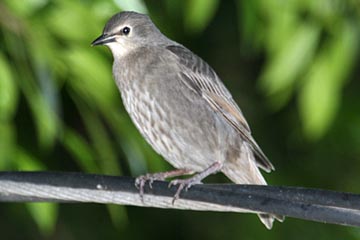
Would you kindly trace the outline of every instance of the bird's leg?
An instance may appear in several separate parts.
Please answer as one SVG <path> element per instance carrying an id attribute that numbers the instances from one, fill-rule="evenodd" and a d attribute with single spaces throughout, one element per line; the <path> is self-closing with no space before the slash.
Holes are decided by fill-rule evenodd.
<path id="1" fill-rule="evenodd" d="M 202 180 L 208 176 L 212 174 L 214 174 L 221 170 L 221 169 L 223 165 L 222 163 L 217 161 L 201 172 L 187 179 L 177 179 L 173 180 L 169 183 L 169 187 L 173 186 L 174 185 L 179 185 L 179 186 L 176 193 L 173 198 L 172 203 L 173 205 L 177 199 L 179 199 L 181 192 L 184 188 L 186 192 L 192 185 L 198 184 L 202 184 Z"/>
<path id="2" fill-rule="evenodd" d="M 149 182 L 149 185 L 151 189 L 152 187 L 152 183 L 157 180 L 161 181 L 162 180 L 166 180 L 164 179 L 171 177 L 175 177 L 190 174 L 194 173 L 193 172 L 193 171 L 186 169 L 176 169 L 174 170 L 150 174 L 150 173 L 143 175 L 140 176 L 136 178 L 135 183 L 136 188 L 138 188 L 140 193 L 140 197 L 143 202 L 144 188 L 144 187 L 147 181 Z"/>

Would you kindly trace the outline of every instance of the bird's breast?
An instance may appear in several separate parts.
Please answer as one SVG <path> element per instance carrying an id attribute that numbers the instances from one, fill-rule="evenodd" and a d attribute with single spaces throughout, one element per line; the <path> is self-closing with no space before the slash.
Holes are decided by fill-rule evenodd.
<path id="1" fill-rule="evenodd" d="M 213 161 L 223 160 L 224 150 L 218 147 L 225 142 L 225 138 L 223 124 L 201 96 L 191 90 L 179 80 L 176 71 L 169 71 L 165 68 L 170 65 L 168 64 L 163 68 L 158 64 L 147 64 L 146 68 L 142 65 L 133 66 L 130 68 L 124 68 L 120 70 L 114 70 L 114 75 L 118 86 L 120 90 L 124 105 L 136 127 L 153 148 L 175 167 L 180 168 L 187 168 L 200 171 L 208 166 Z"/>
<path id="2" fill-rule="evenodd" d="M 123 101 L 123 103 L 133 122 L 137 128 L 150 145 L 154 148 L 154 150 L 163 156 L 174 165 L 177 165 L 171 161 L 174 159 L 178 159 L 181 154 L 181 148 L 172 133 L 173 123 L 172 115 L 167 106 L 159 103 L 159 101 L 146 87 L 135 84 L 129 84 L 128 86 L 121 88 L 121 94 Z"/>

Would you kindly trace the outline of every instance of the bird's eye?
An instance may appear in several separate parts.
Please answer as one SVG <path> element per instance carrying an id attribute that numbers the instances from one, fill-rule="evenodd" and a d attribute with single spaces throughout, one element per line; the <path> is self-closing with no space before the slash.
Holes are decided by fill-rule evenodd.
<path id="1" fill-rule="evenodd" d="M 129 27 L 125 27 L 122 29 L 122 33 L 125 35 L 128 35 L 130 32 L 130 28 Z"/>

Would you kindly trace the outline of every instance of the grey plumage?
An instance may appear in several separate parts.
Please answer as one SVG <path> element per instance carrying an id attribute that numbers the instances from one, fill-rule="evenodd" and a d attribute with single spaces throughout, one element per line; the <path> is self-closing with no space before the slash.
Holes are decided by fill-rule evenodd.
<path id="1" fill-rule="evenodd" d="M 110 48 L 114 57 L 113 74 L 120 90 L 124 105 L 134 123 L 144 137 L 155 150 L 177 169 L 184 169 L 184 172 L 201 172 L 198 177 L 185 183 L 189 186 L 200 181 L 209 174 L 219 170 L 237 184 L 266 184 L 258 168 L 259 167 L 268 172 L 275 169 L 250 134 L 250 129 L 241 111 L 224 85 L 213 69 L 204 61 L 182 45 L 170 40 L 157 29 L 148 16 L 132 12 L 123 12 L 115 15 L 108 21 L 101 36 L 93 42 L 93 45 L 105 44 Z M 267 228 L 271 228 L 274 218 L 282 221 L 282 217 L 265 214 L 259 214 L 260 218 Z M 141 187 L 145 180 L 154 180 L 147 175 L 139 180 Z M 154 179 L 162 178 L 157 175 Z M 180 180 L 173 183 L 178 184 Z"/>

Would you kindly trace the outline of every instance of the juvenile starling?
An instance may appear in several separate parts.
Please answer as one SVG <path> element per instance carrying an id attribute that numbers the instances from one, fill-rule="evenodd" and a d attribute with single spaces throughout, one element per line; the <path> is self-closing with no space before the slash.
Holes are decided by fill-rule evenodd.
<path id="1" fill-rule="evenodd" d="M 179 185 L 178 189 L 174 199 L 179 198 L 180 192 L 194 184 L 198 184 L 208 175 L 221 171 L 231 180 L 238 184 L 254 184 L 267 185 L 258 168 L 269 172 L 275 169 L 257 144 L 251 135 L 250 129 L 242 113 L 229 92 L 215 72 L 206 62 L 182 45 L 169 39 L 160 32 L 147 15 L 131 12 L 122 12 L 115 15 L 107 22 L 102 35 L 93 41 L 92 45 L 105 45 L 109 47 L 114 57 L 113 74 L 125 107 L 135 125 L 147 142 L 176 169 L 172 171 L 145 175 L 137 178 L 136 182 L 142 197 L 145 181 L 163 180 L 165 178 L 197 173 L 188 179 L 178 179 L 171 181 L 169 185 Z M 274 219 L 283 220 L 280 216 L 260 213 L 259 217 L 269 230 L 272 226 Z"/>

